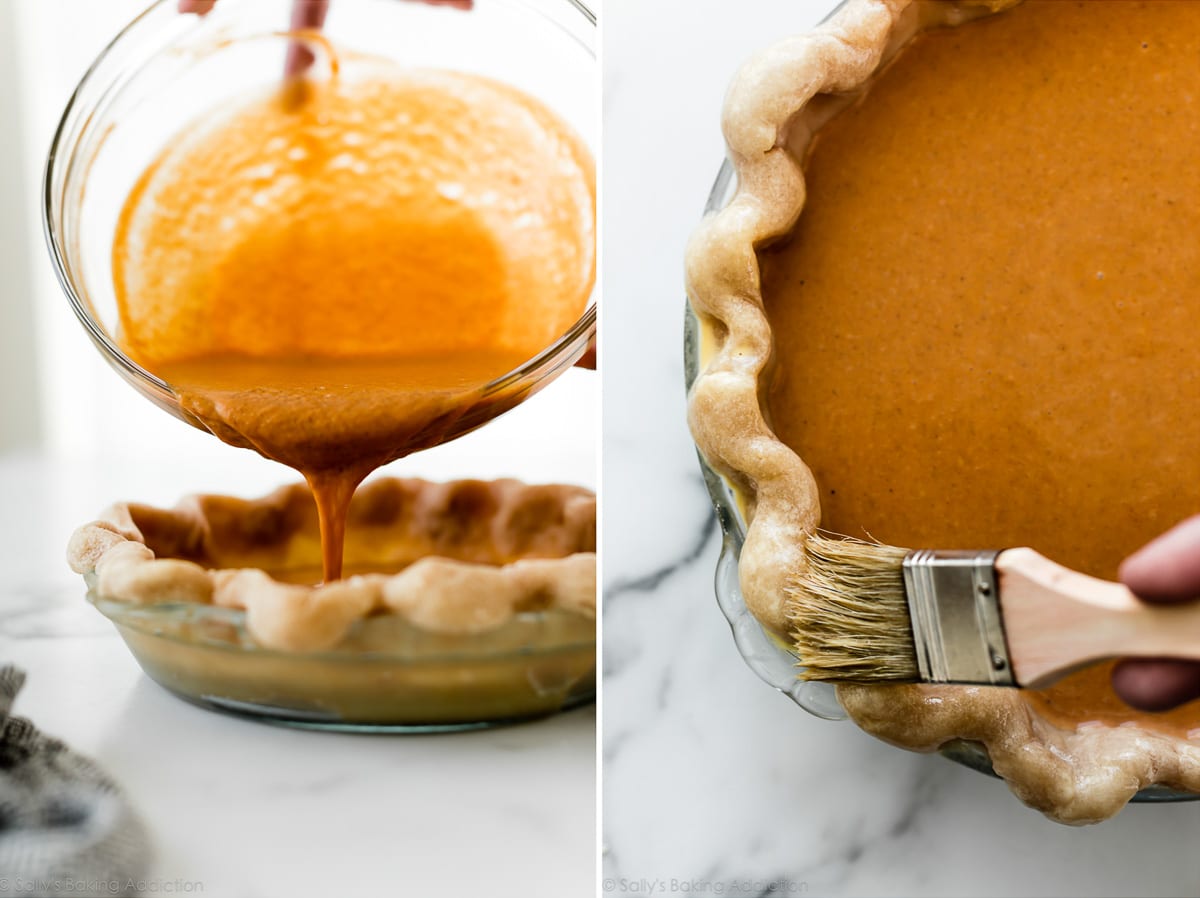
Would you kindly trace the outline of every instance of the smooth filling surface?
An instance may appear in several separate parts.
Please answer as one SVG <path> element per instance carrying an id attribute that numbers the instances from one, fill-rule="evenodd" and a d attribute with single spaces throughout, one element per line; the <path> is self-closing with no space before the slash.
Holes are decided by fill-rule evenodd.
<path id="1" fill-rule="evenodd" d="M 808 199 L 790 241 L 760 253 L 766 309 L 776 338 L 775 366 L 765 400 L 775 432 L 811 466 L 821 489 L 823 528 L 896 545 L 948 549 L 1030 546 L 1079 571 L 1114 579 L 1120 559 L 1179 520 L 1200 510 L 1200 377 L 1200 300 L 1191 293 L 1200 279 L 1200 172 L 1193 159 L 1200 123 L 1200 4 L 1169 2 L 1029 2 L 1007 12 L 920 35 L 880 74 L 861 100 L 822 127 L 805 158 Z M 1025 698 L 1037 712 L 1062 726 L 1132 722 L 1181 736 L 1200 723 L 1197 704 L 1164 716 L 1136 714 L 1112 695 L 1105 668 L 1095 668 Z"/>
<path id="2" fill-rule="evenodd" d="M 325 579 L 339 577 L 346 508 L 357 484 L 377 466 L 471 430 L 522 400 L 525 388 L 488 386 L 550 345 L 582 315 L 594 280 L 595 171 L 589 152 L 570 128 L 536 100 L 498 82 L 462 73 L 397 69 L 382 77 L 306 82 L 201 119 L 177 138 L 139 180 L 122 213 L 112 249 L 122 348 L 141 365 L 170 384 L 186 410 L 221 439 L 297 468 L 312 485 L 321 518 Z"/>

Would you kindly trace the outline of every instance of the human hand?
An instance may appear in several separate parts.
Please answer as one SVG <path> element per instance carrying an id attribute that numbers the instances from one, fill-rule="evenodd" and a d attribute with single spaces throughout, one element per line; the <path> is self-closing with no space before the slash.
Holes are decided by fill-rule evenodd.
<path id="1" fill-rule="evenodd" d="M 597 342 L 594 335 L 589 342 L 588 346 L 585 352 L 575 364 L 575 367 L 593 370 L 597 368 Z"/>
<path id="2" fill-rule="evenodd" d="M 1162 604 L 1200 600 L 1200 514 L 1184 521 L 1146 545 L 1124 561 L 1119 572 L 1119 579 L 1141 599 L 1149 603 Z M 1119 663 L 1113 673 L 1113 686 L 1119 697 L 1134 707 L 1151 711 L 1165 710 L 1200 696 L 1200 663 L 1171 659 L 1129 659 Z"/>

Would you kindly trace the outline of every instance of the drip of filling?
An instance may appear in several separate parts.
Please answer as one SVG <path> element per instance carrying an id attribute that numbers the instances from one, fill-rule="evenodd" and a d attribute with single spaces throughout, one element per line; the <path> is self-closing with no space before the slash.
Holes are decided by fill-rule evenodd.
<path id="1" fill-rule="evenodd" d="M 172 386 L 184 409 L 221 439 L 298 469 L 312 486 L 320 514 L 326 580 L 339 577 L 346 508 L 359 481 L 382 464 L 464 433 L 519 402 L 529 388 L 490 385 L 557 340 L 583 312 L 594 280 L 594 166 L 587 149 L 571 129 L 538 101 L 498 82 L 466 74 L 400 69 L 372 79 L 307 82 L 202 118 L 182 132 L 143 175 L 125 203 L 112 254 L 122 349 Z"/>
<path id="2" fill-rule="evenodd" d="M 1030 2 L 1008 12 L 917 36 L 853 105 L 819 130 L 806 158 L 807 202 L 791 240 L 761 253 L 764 298 L 776 341 L 775 367 L 766 398 L 774 429 L 812 468 L 822 491 L 822 527 L 897 545 L 948 549 L 1029 546 L 1082 572 L 1113 579 L 1121 558 L 1200 506 L 1200 392 L 1196 362 L 1200 354 L 1200 243 L 1200 172 L 1194 157 L 1200 97 L 1200 3 Z M 1063 726 L 1131 721 L 1179 734 L 1199 719 L 1195 705 L 1169 719 L 1135 714 L 1112 695 L 1105 669 L 1082 672 L 1027 701 Z"/>

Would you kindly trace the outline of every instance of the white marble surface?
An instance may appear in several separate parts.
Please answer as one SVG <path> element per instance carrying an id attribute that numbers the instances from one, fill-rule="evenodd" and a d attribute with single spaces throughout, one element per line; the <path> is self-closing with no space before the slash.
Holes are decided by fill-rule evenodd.
<path id="1" fill-rule="evenodd" d="M 243 450 L 232 449 L 159 413 L 157 425 L 176 429 L 181 452 L 147 458 L 133 444 L 89 446 L 74 460 L 12 455 L 0 461 L 0 663 L 15 663 L 29 673 L 15 711 L 97 761 L 122 785 L 153 834 L 154 881 L 201 883 L 192 893 L 233 898 L 351 895 L 474 895 L 553 898 L 592 894 L 595 878 L 595 710 L 590 706 L 541 721 L 483 732 L 422 736 L 351 736 L 294 730 L 238 719 L 189 706 L 144 676 L 109 623 L 85 602 L 82 582 L 66 568 L 63 555 L 69 532 L 117 498 L 172 503 L 183 492 L 219 490 L 254 496 L 296 476 Z M 571 372 L 521 408 L 455 443 L 393 465 L 391 473 L 435 477 L 514 475 L 536 480 L 567 480 L 595 486 L 596 378 L 588 372 Z M 80 331 L 77 349 L 91 353 Z"/>
<path id="2" fill-rule="evenodd" d="M 605 822 L 602 891 L 612 895 L 1030 895 L 1194 895 L 1200 892 L 1200 857 L 1193 846 L 1200 829 L 1200 804 L 1129 807 L 1111 822 L 1084 829 L 1062 828 L 1020 804 L 1004 786 L 936 756 L 919 756 L 888 747 L 846 724 L 812 718 L 758 680 L 741 662 L 713 596 L 712 581 L 719 541 L 684 420 L 681 257 L 723 153 L 717 124 L 724 87 L 737 64 L 757 47 L 816 22 L 833 4 L 828 0 L 608 0 L 605 11 L 605 332 L 603 494 L 604 582 L 603 802 Z"/>

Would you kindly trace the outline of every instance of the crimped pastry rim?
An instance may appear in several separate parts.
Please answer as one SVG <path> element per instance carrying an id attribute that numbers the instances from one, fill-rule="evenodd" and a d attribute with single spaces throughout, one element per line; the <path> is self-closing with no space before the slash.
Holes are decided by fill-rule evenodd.
<path id="1" fill-rule="evenodd" d="M 808 33 L 781 41 L 754 57 L 737 72 L 725 98 L 722 125 L 738 186 L 727 206 L 704 220 L 689 241 L 686 258 L 687 292 L 701 331 L 711 344 L 688 396 L 688 417 L 695 442 L 710 466 L 728 480 L 743 499 L 747 530 L 739 561 L 739 578 L 746 605 L 764 627 L 785 639 L 789 629 L 785 584 L 806 566 L 805 539 L 820 523 L 819 493 L 811 470 L 769 429 L 760 400 L 760 380 L 771 358 L 772 338 L 760 288 L 757 249 L 792 230 L 805 204 L 804 177 L 800 162 L 785 148 L 789 137 L 809 137 L 830 112 L 814 112 L 814 123 L 802 118 L 812 97 L 824 93 L 846 94 L 864 85 L 884 61 L 919 31 L 936 24 L 954 24 L 1016 5 L 1022 0 L 963 0 L 933 4 L 926 0 L 847 0 L 830 18 Z M 1098 728 L 1104 732 L 1069 731 L 1055 727 L 1036 714 L 1015 689 L 981 693 L 976 687 L 892 685 L 838 687 L 839 701 L 859 726 L 881 739 L 911 750 L 932 751 L 963 737 L 986 746 L 994 767 L 1021 800 L 1060 822 L 1083 825 L 1112 817 L 1141 789 L 1157 784 L 1200 793 L 1200 745 L 1133 726 Z M 1075 752 L 1090 753 L 1098 760 L 1079 760 Z"/>
<path id="2" fill-rule="evenodd" d="M 490 563 L 425 553 L 395 574 L 365 574 L 314 586 L 284 583 L 255 567 L 208 568 L 186 558 L 156 555 L 135 520 L 135 510 L 154 513 L 157 527 L 178 527 L 181 533 L 206 524 L 205 508 L 227 502 L 246 509 L 247 515 L 307 496 L 304 484 L 288 485 L 258 499 L 248 501 L 225 496 L 189 496 L 169 511 L 117 502 L 97 519 L 76 529 L 67 548 L 68 562 L 100 598 L 140 607 L 188 604 L 244 610 L 247 630 L 261 648 L 310 654 L 333 649 L 355 623 L 368 615 L 394 614 L 429 632 L 468 635 L 493 631 L 524 611 L 559 610 L 595 618 L 595 495 L 586 489 L 564 485 L 529 485 L 514 480 L 433 482 L 414 479 L 379 478 L 361 487 L 367 500 L 391 490 L 418 496 L 459 488 L 495 497 L 493 514 L 522 509 L 521 502 L 548 500 L 561 512 L 546 529 L 558 546 L 548 551 L 543 544 L 524 556 Z M 498 523 L 517 527 L 517 513 Z M 398 508 L 395 515 L 413 515 L 411 508 Z"/>
<path id="3" fill-rule="evenodd" d="M 917 32 L 934 24 L 957 22 L 1014 5 L 1021 0 L 961 0 L 930 6 L 928 0 L 849 0 L 827 20 L 809 32 L 780 41 L 749 60 L 736 74 L 725 97 L 721 124 L 738 185 L 724 209 L 706 218 L 690 237 L 685 260 L 686 290 L 702 329 L 715 343 L 688 394 L 688 417 L 695 442 L 711 466 L 731 481 L 746 499 L 747 536 L 738 567 L 747 605 L 763 625 L 781 635 L 787 634 L 783 582 L 790 573 L 804 570 L 804 537 L 818 526 L 820 515 L 819 491 L 810 470 L 796 453 L 780 441 L 767 424 L 759 400 L 760 379 L 771 357 L 772 339 L 760 288 L 757 249 L 791 230 L 802 211 L 805 195 L 803 170 L 785 146 L 797 127 L 818 127 L 826 110 L 809 123 L 801 119 L 814 95 L 847 94 L 865 84 L 884 59 Z"/>

